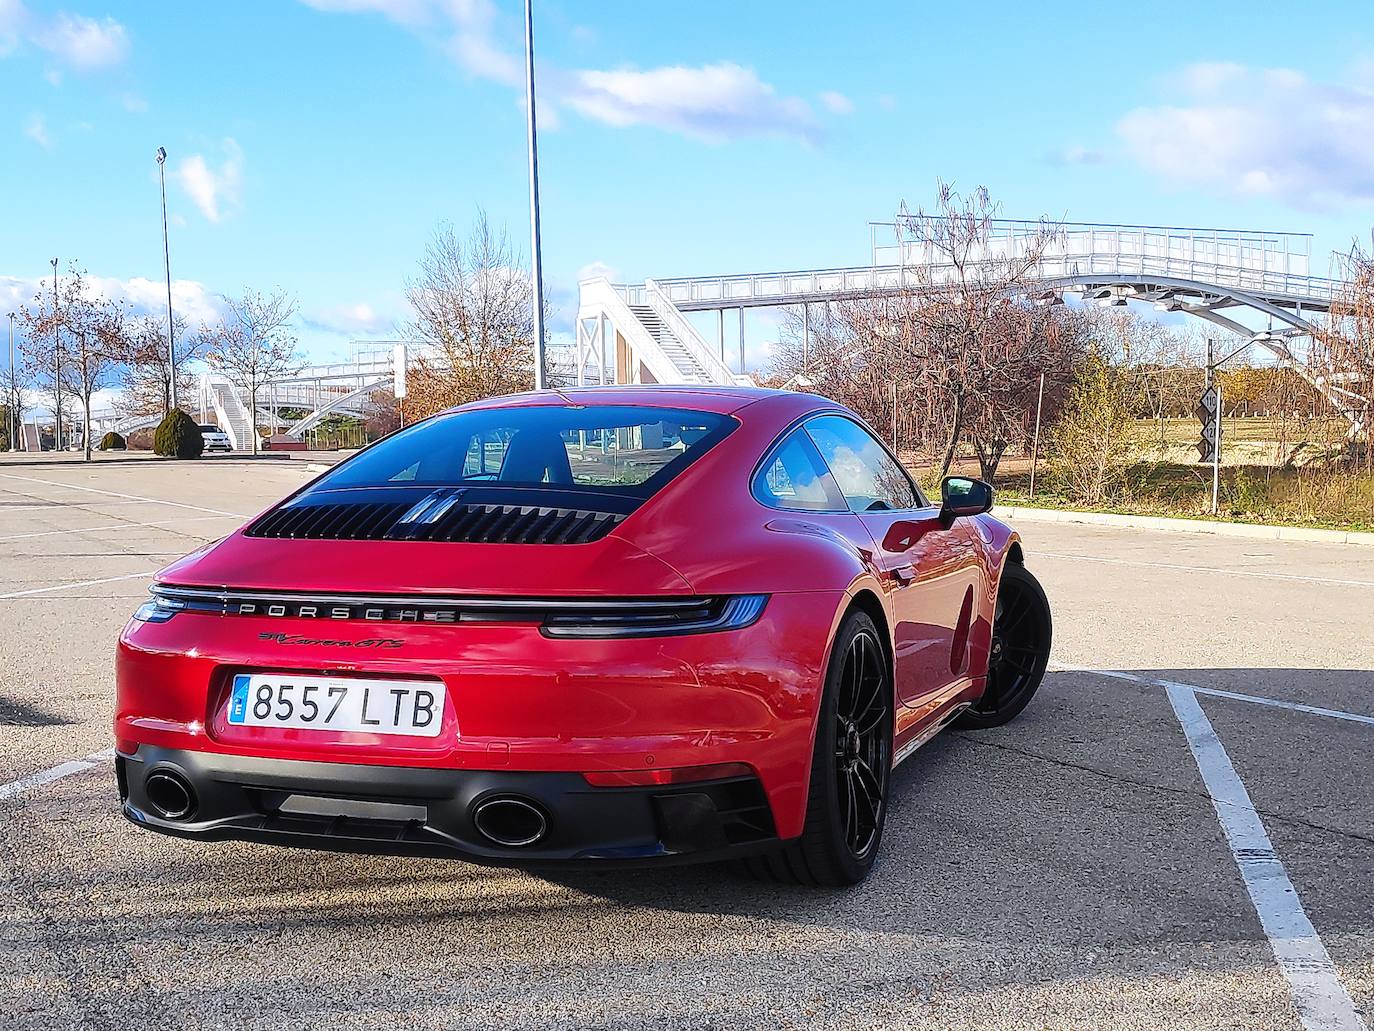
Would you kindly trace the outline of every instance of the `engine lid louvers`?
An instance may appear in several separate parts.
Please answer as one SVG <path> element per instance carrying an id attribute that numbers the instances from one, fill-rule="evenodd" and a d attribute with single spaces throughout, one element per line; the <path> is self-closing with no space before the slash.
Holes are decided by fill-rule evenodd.
<path id="1" fill-rule="evenodd" d="M 298 501 L 264 515 L 245 531 L 247 536 L 257 538 L 418 541 L 461 543 L 555 544 L 587 543 L 601 539 L 627 517 L 622 513 L 538 505 L 508 505 L 486 502 L 463 503 L 463 490 L 445 488 L 429 493 L 418 501 L 356 502 Z"/>

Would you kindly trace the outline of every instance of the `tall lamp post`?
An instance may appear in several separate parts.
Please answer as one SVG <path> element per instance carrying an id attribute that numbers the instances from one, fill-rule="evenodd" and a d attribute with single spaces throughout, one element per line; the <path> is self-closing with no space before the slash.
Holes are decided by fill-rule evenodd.
<path id="1" fill-rule="evenodd" d="M 9 448 L 11 452 L 18 450 L 19 425 L 17 418 L 17 378 L 14 347 L 14 326 L 15 312 L 9 312 L 8 337 L 9 381 L 7 393 L 7 426 L 9 441 Z"/>
<path id="2" fill-rule="evenodd" d="M 58 290 L 58 275 L 57 268 L 59 259 L 55 257 L 49 261 L 53 267 L 54 283 L 54 382 L 54 451 L 61 451 L 61 412 L 60 408 L 61 394 L 60 316 Z"/>
<path id="3" fill-rule="evenodd" d="M 535 80 L 532 11 L 531 0 L 525 0 L 528 154 L 530 194 L 532 254 L 533 320 L 535 339 L 535 389 L 546 388 L 546 348 L 544 330 L 544 313 L 541 252 L 535 98 Z"/>
<path id="4" fill-rule="evenodd" d="M 164 263 L 167 292 L 168 340 L 168 372 L 169 382 L 167 414 L 177 406 L 176 368 L 174 358 L 174 334 L 168 234 L 168 227 L 165 182 L 165 162 L 167 155 L 165 148 L 159 146 L 156 152 L 156 158 L 159 168 L 164 244 Z"/>

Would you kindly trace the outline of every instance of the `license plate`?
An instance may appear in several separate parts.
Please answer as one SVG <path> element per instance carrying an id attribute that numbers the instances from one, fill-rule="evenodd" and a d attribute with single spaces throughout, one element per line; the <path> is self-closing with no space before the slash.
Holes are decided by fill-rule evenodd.
<path id="1" fill-rule="evenodd" d="M 234 677 L 227 722 L 240 726 L 339 731 L 436 737 L 441 729 L 444 694 L 442 686 L 431 681 L 296 676 L 273 674 L 239 674 Z"/>

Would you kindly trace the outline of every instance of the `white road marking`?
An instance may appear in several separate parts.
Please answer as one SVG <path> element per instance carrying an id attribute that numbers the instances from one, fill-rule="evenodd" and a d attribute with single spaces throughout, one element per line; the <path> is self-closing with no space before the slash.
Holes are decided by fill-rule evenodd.
<path id="1" fill-rule="evenodd" d="M 113 501 L 68 502 L 56 501 L 43 504 L 21 505 L 0 505 L 0 515 L 18 512 L 38 511 L 51 512 L 62 509 L 82 509 L 98 505 L 104 507 L 123 506 L 148 503 L 143 501 L 120 500 Z"/>
<path id="2" fill-rule="evenodd" d="M 1374 587 L 1374 581 L 1358 580 L 1238 569 L 1222 567 L 1210 567 L 1084 555 L 1080 554 L 1037 551 L 1037 556 L 1060 559 L 1103 563 L 1148 568 L 1156 568 L 1177 571 L 1209 573 L 1286 581 L 1361 587 Z"/>
<path id="3" fill-rule="evenodd" d="M 137 501 L 152 503 L 244 519 L 250 517 L 246 515 L 200 506 L 128 494 L 79 485 L 12 474 L 0 473 L 0 476 L 12 479 L 55 486 Z"/>
<path id="4" fill-rule="evenodd" d="M 37 588 L 33 588 L 10 593 L 0 594 L 0 600 L 12 599 L 16 598 L 114 582 L 133 579 L 151 579 L 156 571 L 147 571 L 138 573 L 53 585 Z"/>
<path id="5" fill-rule="evenodd" d="M 0 801 L 9 800 L 33 788 L 42 786 L 71 775 L 87 771 L 99 765 L 114 756 L 114 749 L 110 748 L 79 759 L 66 761 L 54 767 L 0 785 Z"/>
<path id="6" fill-rule="evenodd" d="M 135 528 L 159 527 L 197 521 L 221 520 L 229 517 L 220 515 L 210 515 L 191 517 L 179 517 L 175 519 L 136 523 L 124 522 L 99 526 L 46 531 L 0 536 L 0 542 L 54 535 L 112 530 L 125 530 Z"/>
<path id="7" fill-rule="evenodd" d="M 1169 699 L 1180 722 L 1243 881 L 1289 988 L 1303 1027 L 1309 1031 L 1364 1031 L 1365 1027 L 1325 947 L 1309 919 L 1240 778 L 1192 690 L 1174 683 L 1167 688 Z"/>
<path id="8" fill-rule="evenodd" d="M 1179 687 L 1200 694 L 1245 702 L 1370 725 L 1374 725 L 1374 716 L 1365 715 L 1266 697 L 1252 695 L 1149 677 L 1122 671 L 1055 664 L 1051 669 L 1055 672 L 1077 672 L 1167 688 Z"/>

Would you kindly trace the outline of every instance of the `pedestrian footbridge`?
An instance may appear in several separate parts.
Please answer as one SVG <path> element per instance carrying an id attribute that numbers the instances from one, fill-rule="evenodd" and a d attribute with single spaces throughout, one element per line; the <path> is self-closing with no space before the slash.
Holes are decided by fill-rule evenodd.
<path id="1" fill-rule="evenodd" d="M 1363 400 L 1310 366 L 1308 346 L 1315 328 L 1309 316 L 1328 312 L 1342 284 L 1313 274 L 1311 235 L 1243 230 L 1069 223 L 1053 226 L 1057 232 L 1028 277 L 1027 290 L 1038 303 L 1062 303 L 1066 294 L 1099 305 L 1125 306 L 1134 301 L 1198 317 L 1260 347 L 1294 368 L 1342 412 Z M 955 269 L 917 237 L 914 220 L 903 211 L 893 222 L 870 223 L 870 264 L 861 266 L 655 279 L 639 284 L 614 284 L 602 277 L 582 281 L 576 329 L 576 365 L 579 383 L 735 383 L 748 379 L 744 361 L 744 310 L 751 308 L 801 307 L 804 333 L 809 333 L 809 305 L 915 289 L 936 289 L 953 278 Z M 999 219 L 993 223 L 983 257 L 991 262 L 1022 256 L 1043 245 L 1044 223 Z M 732 363 L 724 345 L 727 312 L 738 316 L 738 358 Z M 708 339 L 689 313 L 714 313 L 715 339 Z"/>

